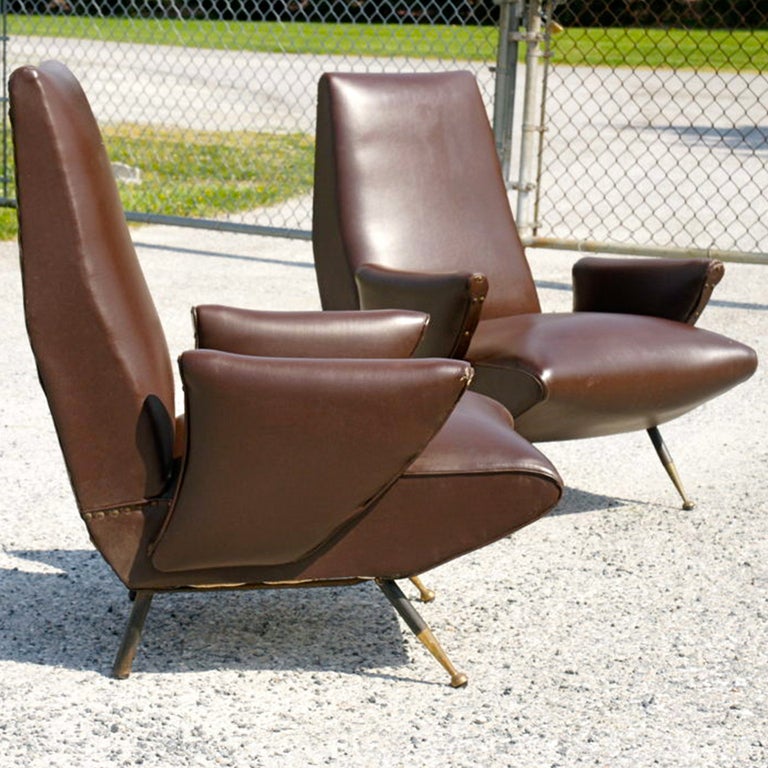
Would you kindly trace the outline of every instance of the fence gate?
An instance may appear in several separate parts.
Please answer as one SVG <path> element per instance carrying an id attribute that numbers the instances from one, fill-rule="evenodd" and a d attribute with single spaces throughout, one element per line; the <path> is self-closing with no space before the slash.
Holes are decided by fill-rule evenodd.
<path id="1" fill-rule="evenodd" d="M 768 8 L 762 0 L 707 0 L 620 2 L 605 0 L 549 0 L 527 17 L 535 70 L 527 73 L 525 103 L 533 105 L 523 118 L 520 172 L 515 184 L 519 192 L 517 211 L 519 224 L 528 242 L 540 246 L 625 253 L 710 255 L 732 260 L 768 263 Z"/>

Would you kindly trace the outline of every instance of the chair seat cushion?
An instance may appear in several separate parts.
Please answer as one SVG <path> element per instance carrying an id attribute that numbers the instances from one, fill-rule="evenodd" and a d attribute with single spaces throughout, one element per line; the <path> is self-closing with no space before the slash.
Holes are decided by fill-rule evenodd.
<path id="1" fill-rule="evenodd" d="M 452 413 L 441 429 L 406 471 L 405 476 L 484 474 L 511 472 L 542 474 L 560 483 L 560 478 L 552 464 L 533 446 L 515 431 L 512 417 L 506 409 L 495 400 L 474 392 L 465 392 Z"/>
<path id="2" fill-rule="evenodd" d="M 396 578 L 416 574 L 511 534 L 545 514 L 560 500 L 562 481 L 554 467 L 544 455 L 514 430 L 509 413 L 496 401 L 473 392 L 465 392 L 448 419 L 426 448 L 375 507 L 356 524 L 336 546 L 335 556 L 340 559 L 349 558 L 348 570 L 364 574 L 374 561 L 379 573 L 387 573 Z M 360 552 L 367 553 L 368 562 L 361 561 Z"/>
<path id="3" fill-rule="evenodd" d="M 481 321 L 467 355 L 477 371 L 472 388 L 498 399 L 514 414 L 517 432 L 532 441 L 559 440 L 603 435 L 654 426 L 679 416 L 747 379 L 756 369 L 755 351 L 721 335 L 673 321 L 648 316 L 585 312 L 550 314 L 525 314 Z"/>

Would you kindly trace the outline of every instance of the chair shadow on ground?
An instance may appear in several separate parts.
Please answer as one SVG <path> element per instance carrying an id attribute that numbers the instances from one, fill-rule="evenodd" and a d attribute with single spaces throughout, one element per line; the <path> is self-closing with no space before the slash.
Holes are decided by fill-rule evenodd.
<path id="1" fill-rule="evenodd" d="M 170 673 L 218 670 L 327 671 L 401 679 L 384 668 L 405 668 L 402 678 L 418 683 L 418 673 L 409 675 L 405 633 L 388 601 L 372 583 L 343 587 L 160 594 L 154 598 L 133 672 Z M 0 660 L 109 674 L 130 609 L 127 591 L 114 579 L 98 553 L 85 550 L 7 551 L 18 563 L 0 572 Z M 438 666 L 433 677 L 423 682 L 444 683 Z M 422 612 L 429 622 L 428 605 Z"/>
<path id="2" fill-rule="evenodd" d="M 155 596 L 133 672 L 172 673 L 218 670 L 327 671 L 444 685 L 439 667 L 431 677 L 420 680 L 417 673 L 410 674 L 405 632 L 385 598 L 373 584 L 365 583 L 353 586 L 338 587 L 160 594 Z M 86 550 L 7 551 L 11 565 L 0 570 L 0 660 L 108 674 L 131 608 L 126 590 L 119 584 L 97 552 Z M 561 503 L 550 513 L 554 516 L 590 512 L 637 502 L 566 488 Z M 434 610 L 430 605 L 418 608 L 428 623 Z M 380 670 L 403 668 L 403 675 Z M 433 622 L 438 638 L 440 619 Z"/>
<path id="3" fill-rule="evenodd" d="M 598 494 L 567 486 L 563 489 L 563 495 L 557 506 L 548 515 L 555 516 L 602 511 L 627 505 L 638 506 L 648 505 L 650 503 L 635 499 L 629 499 Z"/>
<path id="4" fill-rule="evenodd" d="M 241 254 L 199 249 L 186 247 L 154 244 L 135 240 L 134 245 L 137 249 L 144 250 L 170 251 L 181 254 L 237 261 L 242 261 L 304 269 L 314 269 L 314 262 L 306 261 L 299 261 Z"/>

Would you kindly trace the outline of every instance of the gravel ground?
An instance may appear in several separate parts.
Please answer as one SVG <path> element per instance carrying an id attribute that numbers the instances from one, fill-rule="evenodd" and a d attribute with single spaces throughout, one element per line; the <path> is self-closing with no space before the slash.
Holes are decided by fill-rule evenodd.
<path id="1" fill-rule="evenodd" d="M 92 548 L 77 514 L 24 333 L 15 245 L 0 243 L 0 325 L 4 354 L 0 431 L 0 692 L 0 766 L 34 768 L 129 766 L 347 767 L 546 766 L 687 766 L 719 768 L 768 765 L 768 539 L 766 535 L 768 387 L 762 370 L 748 383 L 668 426 L 664 433 L 697 508 L 684 513 L 644 434 L 543 446 L 569 485 L 564 500 L 554 513 L 512 537 L 426 575 L 439 597 L 422 611 L 458 667 L 471 677 L 468 689 L 452 690 L 440 668 L 405 630 L 376 587 L 157 597 L 130 680 L 114 681 L 107 675 L 129 608 L 124 590 Z M 135 230 L 135 240 L 175 356 L 192 343 L 189 306 L 206 301 L 275 309 L 318 308 L 309 243 L 149 227 Z M 731 265 L 700 324 L 752 344 L 766 359 L 768 306 L 765 266 Z M 568 308 L 571 254 L 536 252 L 531 259 L 546 310 Z"/>

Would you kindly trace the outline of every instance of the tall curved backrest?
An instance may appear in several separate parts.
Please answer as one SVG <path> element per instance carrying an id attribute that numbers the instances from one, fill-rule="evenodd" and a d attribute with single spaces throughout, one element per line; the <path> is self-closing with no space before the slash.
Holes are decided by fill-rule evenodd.
<path id="1" fill-rule="evenodd" d="M 423 272 L 466 271 L 467 264 L 486 275 L 490 287 L 483 309 L 483 318 L 540 311 L 537 294 L 508 202 L 484 108 L 466 111 L 466 102 L 483 104 L 474 77 L 468 72 L 384 75 L 374 90 L 369 85 L 376 75 L 366 74 L 361 88 L 358 74 L 323 76 L 319 82 L 313 225 L 313 240 L 317 278 L 324 309 L 359 309 L 354 273 L 363 263 Z M 442 79 L 452 83 L 435 98 L 435 82 Z M 452 119 L 460 112 L 462 120 Z"/>
<path id="2" fill-rule="evenodd" d="M 80 85 L 65 67 L 50 61 L 38 67 L 16 69 L 9 82 L 20 219 L 20 245 L 26 322 L 40 378 L 47 396 L 80 512 L 115 508 L 160 494 L 170 473 L 173 438 L 173 377 L 165 337 L 134 252 L 111 167 L 94 117 Z"/>

